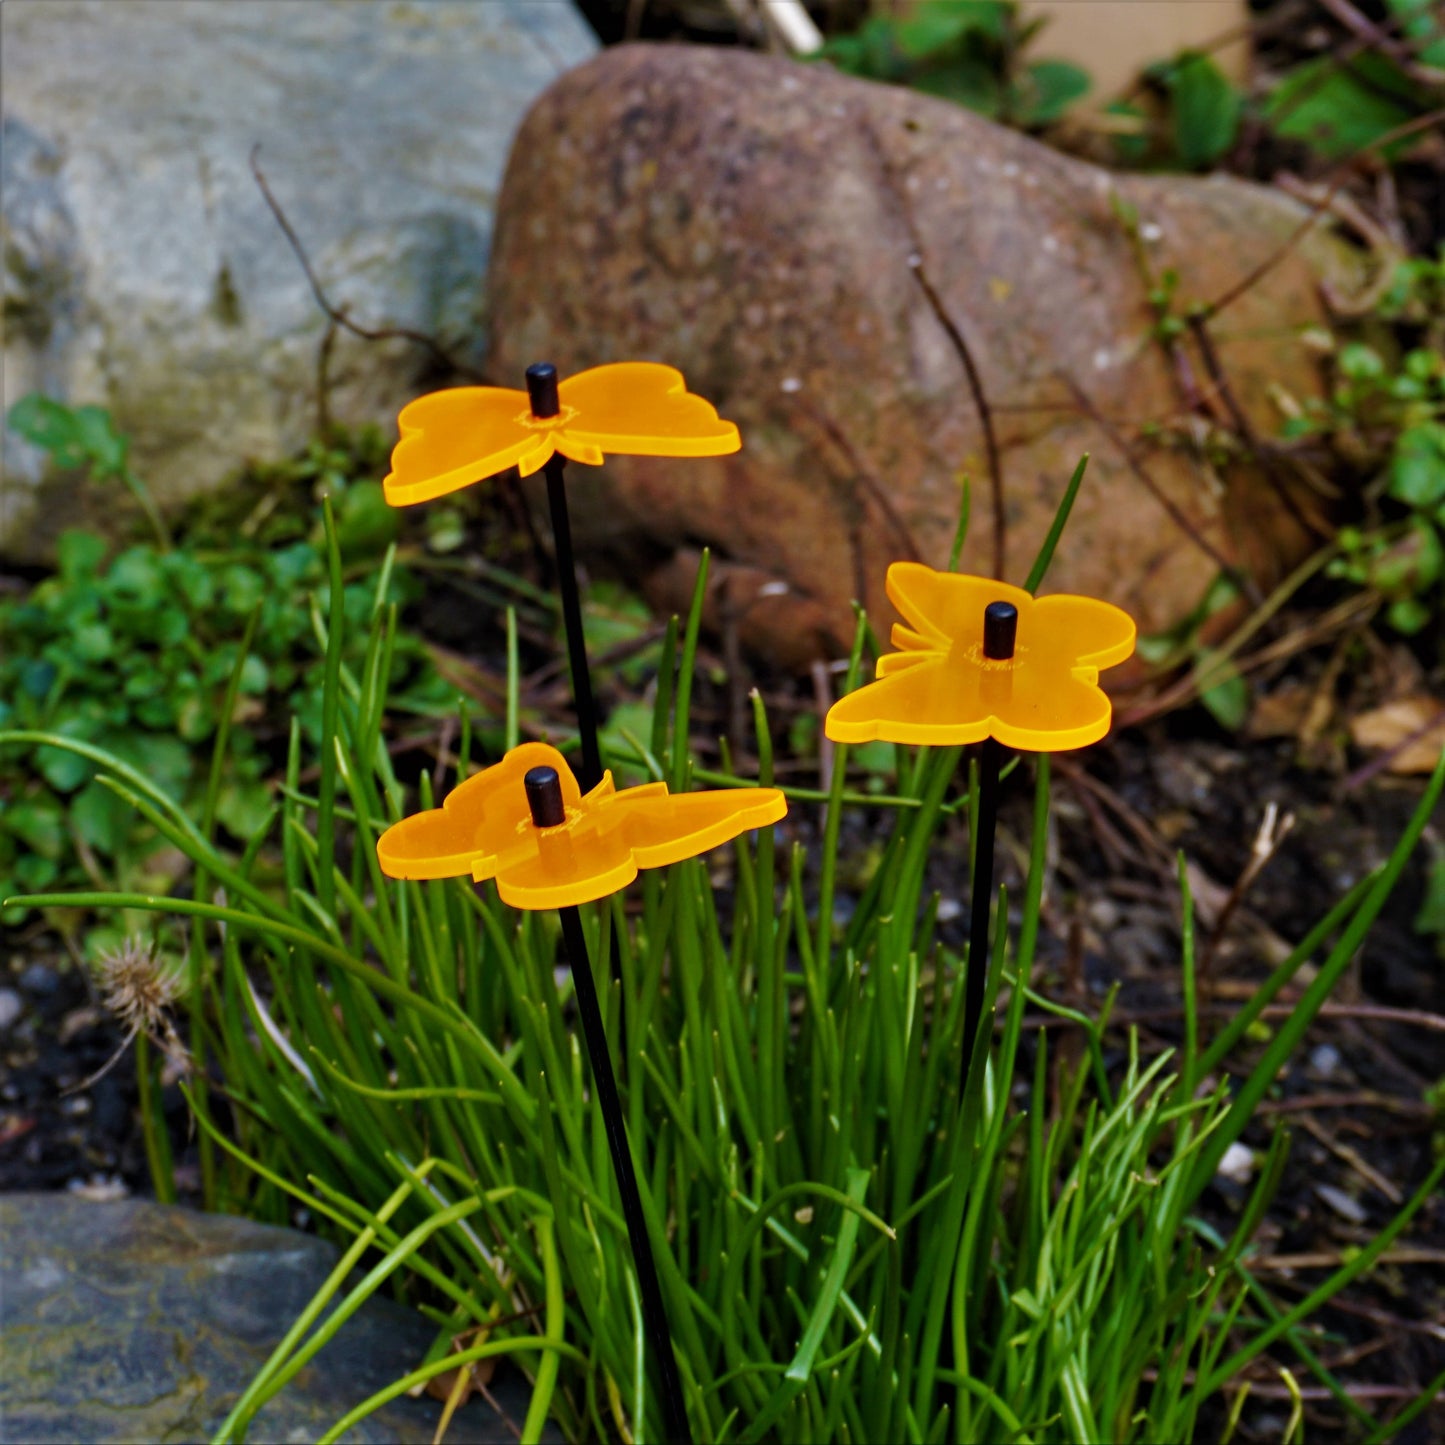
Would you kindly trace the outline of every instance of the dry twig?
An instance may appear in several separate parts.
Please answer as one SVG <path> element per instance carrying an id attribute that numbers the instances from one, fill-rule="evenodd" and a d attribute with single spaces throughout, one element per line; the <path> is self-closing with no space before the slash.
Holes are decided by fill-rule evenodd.
<path id="1" fill-rule="evenodd" d="M 1281 815 L 1277 803 L 1270 801 L 1256 833 L 1249 857 L 1219 911 L 1209 935 L 1200 949 L 1198 971 L 1201 979 L 1207 979 L 1215 956 L 1236 910 L 1264 868 L 1282 845 L 1294 825 L 1294 815 L 1289 813 Z"/>
<path id="2" fill-rule="evenodd" d="M 488 379 L 445 349 L 431 335 L 406 328 L 366 328 L 351 320 L 345 306 L 337 307 L 329 300 L 316 275 L 304 246 L 273 192 L 259 164 L 260 146 L 257 142 L 250 153 L 250 169 L 266 203 L 301 266 L 316 303 L 333 327 L 343 329 L 364 340 L 373 341 L 404 339 L 423 347 L 446 369 L 481 384 Z M 323 340 L 324 351 L 328 354 L 332 343 L 331 332 Z"/>

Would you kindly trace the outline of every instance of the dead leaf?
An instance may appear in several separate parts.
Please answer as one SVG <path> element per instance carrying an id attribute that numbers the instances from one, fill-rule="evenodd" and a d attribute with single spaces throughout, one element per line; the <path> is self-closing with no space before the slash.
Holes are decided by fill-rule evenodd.
<path id="1" fill-rule="evenodd" d="M 1230 896 L 1230 890 L 1217 883 L 1195 861 L 1191 860 L 1186 864 L 1186 872 L 1195 913 L 1200 922 L 1208 929 L 1213 928 Z"/>
<path id="2" fill-rule="evenodd" d="M 425 1394 L 443 1401 L 449 1400 L 455 1392 L 461 1391 L 457 1405 L 464 1403 L 473 1393 L 479 1393 L 489 1385 L 495 1370 L 495 1358 L 486 1358 L 460 1368 L 447 1371 L 431 1378 L 425 1385 Z M 460 1379 L 464 1374 L 466 1378 L 463 1383 Z"/>
<path id="3" fill-rule="evenodd" d="M 1427 695 L 1419 694 L 1394 701 L 1352 719 L 1350 730 L 1352 741 L 1360 748 L 1376 751 L 1395 751 L 1387 766 L 1389 772 L 1397 774 L 1419 774 L 1433 771 L 1445 742 L 1445 704 Z"/>
<path id="4" fill-rule="evenodd" d="M 1259 740 L 1282 737 L 1295 737 L 1303 744 L 1310 744 L 1328 725 L 1333 705 L 1333 698 L 1312 684 L 1286 683 L 1273 691 L 1256 697 L 1245 727 L 1246 737 Z"/>
<path id="5" fill-rule="evenodd" d="M 1267 739 L 1297 735 L 1305 723 L 1314 689 L 1306 684 L 1286 684 L 1271 692 L 1256 696 L 1245 730 L 1250 739 Z"/>

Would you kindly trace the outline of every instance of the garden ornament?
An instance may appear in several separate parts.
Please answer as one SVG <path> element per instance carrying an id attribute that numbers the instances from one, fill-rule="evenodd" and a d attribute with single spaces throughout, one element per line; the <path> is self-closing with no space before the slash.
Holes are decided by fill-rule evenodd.
<path id="1" fill-rule="evenodd" d="M 561 752 L 546 743 L 526 742 L 512 749 L 501 761 L 457 785 L 438 808 L 413 815 L 387 829 L 377 843 L 382 871 L 395 878 L 434 879 L 470 874 L 475 882 L 494 878 L 503 902 L 524 910 L 573 907 L 609 896 L 631 882 L 640 869 L 658 867 L 699 855 L 750 830 L 778 822 L 786 813 L 785 797 L 775 788 L 745 788 L 672 794 L 665 783 L 655 782 L 616 791 L 610 772 L 585 796 Z M 556 772 L 563 815 L 542 834 L 528 825 L 531 818 L 521 784 L 538 767 Z"/>
<path id="2" fill-rule="evenodd" d="M 660 1373 L 668 1441 L 690 1441 L 691 1437 L 659 1281 L 651 1249 L 578 904 L 605 898 L 634 879 L 638 871 L 693 857 L 753 829 L 774 823 L 786 814 L 786 800 L 777 788 L 757 788 L 673 794 L 660 782 L 616 791 L 609 771 L 585 796 L 563 756 L 548 744 L 528 741 L 510 750 L 500 762 L 456 786 L 440 807 L 406 818 L 386 830 L 377 843 L 378 860 L 388 877 L 430 879 L 469 875 L 475 880 L 495 879 L 502 901 L 524 910 L 558 909 L 565 947 L 637 1273 L 647 1328 Z"/>
<path id="3" fill-rule="evenodd" d="M 891 629 L 895 651 L 878 659 L 876 679 L 835 703 L 825 718 L 825 735 L 837 742 L 883 741 L 938 746 L 982 742 L 966 988 L 963 1072 L 966 1078 L 976 1044 L 985 989 L 999 774 L 1005 747 L 1040 753 L 1078 748 L 1100 740 L 1110 728 L 1111 703 L 1096 681 L 1100 670 L 1125 661 L 1134 651 L 1136 624 L 1122 609 L 1089 597 L 1062 595 L 1036 599 L 1029 591 L 987 578 L 938 571 L 916 562 L 897 562 L 888 568 L 885 591 L 905 620 Z"/>
<path id="4" fill-rule="evenodd" d="M 695 458 L 733 453 L 742 445 L 736 425 L 721 419 L 708 401 L 687 391 L 684 377 L 675 368 L 652 362 L 620 362 L 592 368 L 560 381 L 552 363 L 536 363 L 526 369 L 527 392 L 495 387 L 461 387 L 434 392 L 409 403 L 399 415 L 400 436 L 383 489 L 392 505 L 410 505 L 444 495 L 517 465 L 522 476 L 545 471 L 582 755 L 581 782 L 589 793 L 603 776 L 596 715 L 585 648 L 564 478 L 565 459 L 598 466 L 606 453 Z"/>

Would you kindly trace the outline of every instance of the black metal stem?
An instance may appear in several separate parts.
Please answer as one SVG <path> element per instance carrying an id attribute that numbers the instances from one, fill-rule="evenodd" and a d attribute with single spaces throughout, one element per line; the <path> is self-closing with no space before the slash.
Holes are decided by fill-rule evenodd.
<path id="1" fill-rule="evenodd" d="M 564 943 L 572 971 L 585 1040 L 607 1135 L 640 1287 L 644 1318 L 660 1376 L 668 1442 L 691 1445 L 692 1439 L 668 1321 L 642 1207 L 597 992 L 591 970 L 580 916 L 577 907 L 559 908 Z"/>
<path id="2" fill-rule="evenodd" d="M 588 792 L 600 782 L 603 774 L 596 713 L 585 644 L 564 477 L 565 458 L 555 453 L 544 466 L 569 659 L 583 762 L 578 774 L 582 792 Z"/>
<path id="3" fill-rule="evenodd" d="M 1005 752 L 1001 744 L 991 736 L 983 741 L 979 761 L 979 793 L 970 902 L 970 941 L 966 981 L 964 1045 L 960 1091 L 966 1090 L 969 1071 L 976 1052 L 990 959 L 990 914 L 992 902 L 995 840 L 1000 767 Z M 1000 599 L 984 608 L 982 650 L 985 661 L 1002 662 L 1014 657 L 1017 641 L 1018 611 L 1014 604 Z"/>
<path id="4" fill-rule="evenodd" d="M 982 744 L 979 761 L 979 797 L 970 903 L 971 912 L 969 949 L 966 979 L 964 1042 L 961 1089 L 965 1085 L 977 1043 L 990 960 L 990 915 L 993 889 L 994 851 L 999 785 L 999 773 L 1005 749 L 990 736 Z"/>

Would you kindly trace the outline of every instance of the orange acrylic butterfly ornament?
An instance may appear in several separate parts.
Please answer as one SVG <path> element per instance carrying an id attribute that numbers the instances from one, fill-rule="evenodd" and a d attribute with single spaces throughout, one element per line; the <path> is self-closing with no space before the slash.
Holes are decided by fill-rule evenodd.
<path id="1" fill-rule="evenodd" d="M 402 820 L 383 833 L 376 846 L 382 871 L 393 878 L 432 879 L 470 875 L 476 882 L 495 877 L 502 901 L 525 910 L 560 908 L 604 898 L 628 884 L 641 869 L 661 866 L 700 854 L 750 830 L 777 822 L 788 811 L 781 791 L 771 788 L 746 788 L 671 794 L 661 781 L 616 791 L 610 771 L 585 797 L 563 756 L 549 745 L 530 741 L 513 748 L 500 762 L 456 786 L 441 806 Z M 556 769 L 567 821 L 555 827 L 539 828 L 533 823 L 523 778 L 534 768 Z"/>
<path id="2" fill-rule="evenodd" d="M 589 369 L 561 381 L 556 391 L 560 410 L 556 416 L 536 417 L 526 391 L 492 387 L 461 387 L 430 393 L 408 404 L 398 416 L 401 439 L 392 454 L 392 470 L 383 482 L 386 499 L 392 505 L 411 505 L 449 493 L 516 465 L 524 477 L 540 469 L 556 453 L 580 463 L 599 465 L 605 454 L 695 457 L 733 454 L 741 445 L 737 426 L 720 418 L 710 402 L 688 391 L 682 372 L 657 362 L 618 362 Z"/>
<path id="3" fill-rule="evenodd" d="M 1098 671 L 1126 660 L 1134 650 L 1137 627 L 1126 613 L 1109 603 L 1081 596 L 1057 595 L 1037 599 L 1025 590 L 985 578 L 937 571 L 920 563 L 900 562 L 889 567 L 885 591 L 906 621 L 893 627 L 891 639 L 898 651 L 879 658 L 876 681 L 853 692 L 831 707 L 824 724 L 828 738 L 842 742 L 884 741 L 936 745 L 968 744 L 990 736 L 1006 746 L 1027 751 L 1056 751 L 1086 746 L 1108 733 L 1112 704 L 1097 683 Z M 993 602 L 1010 602 L 1018 611 L 1014 656 L 1000 661 L 983 655 L 984 610 Z"/>

